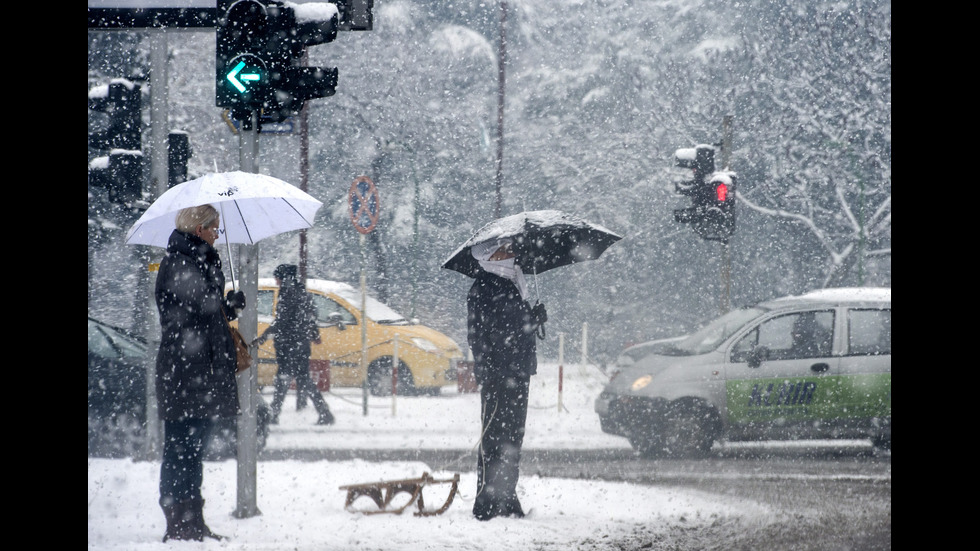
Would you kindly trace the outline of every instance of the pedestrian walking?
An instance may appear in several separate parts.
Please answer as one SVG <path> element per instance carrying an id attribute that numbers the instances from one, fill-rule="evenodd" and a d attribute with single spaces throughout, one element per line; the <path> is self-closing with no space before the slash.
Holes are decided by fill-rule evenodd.
<path id="1" fill-rule="evenodd" d="M 275 391 L 272 406 L 272 424 L 278 424 L 278 418 L 291 381 L 296 380 L 297 397 L 305 393 L 310 397 L 319 415 L 317 425 L 332 425 L 335 420 L 327 404 L 310 376 L 311 342 L 320 343 L 320 335 L 316 324 L 317 312 L 310 296 L 297 274 L 297 266 L 283 263 L 275 269 L 274 276 L 280 289 L 274 321 L 263 334 L 253 341 L 253 345 L 259 345 L 269 338 L 274 338 L 278 369 L 275 382 Z"/>
<path id="2" fill-rule="evenodd" d="M 218 237 L 219 213 L 213 206 L 206 204 L 180 210 L 176 217 L 176 228 L 170 235 L 165 255 L 160 264 L 155 287 L 155 300 L 159 312 L 162 335 L 156 363 L 156 389 L 160 415 L 164 423 L 164 436 L 159 488 L 159 502 L 166 518 L 167 528 L 163 539 L 187 540 L 222 539 L 207 526 L 203 517 L 204 501 L 201 494 L 203 478 L 203 451 L 217 418 L 237 416 L 240 412 L 236 377 L 237 367 L 236 352 L 228 324 L 245 305 L 244 293 L 230 291 L 227 296 L 222 296 L 225 281 L 219 256 L 213 245 Z"/>
<path id="3" fill-rule="evenodd" d="M 481 421 L 482 429 L 477 469 L 478 481 L 473 513 L 477 519 L 488 520 L 498 516 L 523 517 L 524 513 L 516 492 L 528 404 L 529 380 L 536 372 L 536 332 L 543 318 L 536 317 L 535 311 L 528 302 L 525 279 L 520 267 L 516 265 L 511 240 L 500 240 L 474 245 L 471 252 L 483 270 L 476 276 L 467 298 L 467 338 L 474 357 L 474 375 L 481 388 Z M 536 309 L 544 317 L 543 304 Z"/>

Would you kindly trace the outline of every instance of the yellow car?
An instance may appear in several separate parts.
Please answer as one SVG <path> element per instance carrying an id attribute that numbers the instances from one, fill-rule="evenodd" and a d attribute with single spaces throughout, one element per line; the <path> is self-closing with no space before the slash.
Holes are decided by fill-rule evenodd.
<path id="1" fill-rule="evenodd" d="M 457 384 L 456 364 L 464 355 L 454 340 L 440 332 L 422 325 L 414 325 L 388 306 L 368 296 L 366 302 L 367 381 L 372 396 L 392 395 L 392 371 L 395 341 L 397 335 L 398 370 L 396 391 L 398 395 L 439 394 L 442 386 Z M 311 365 L 322 366 L 329 360 L 329 381 L 326 387 L 361 387 L 366 375 L 361 367 L 363 315 L 360 309 L 362 300 L 360 291 L 345 283 L 318 279 L 306 279 L 306 289 L 311 294 L 318 313 L 318 325 L 322 343 L 311 343 Z M 257 299 L 258 317 L 257 335 L 261 335 L 273 321 L 279 289 L 274 278 L 259 278 Z M 265 341 L 258 350 L 258 382 L 260 386 L 273 386 L 277 368 L 273 338 Z M 321 374 L 320 389 L 324 388 Z"/>

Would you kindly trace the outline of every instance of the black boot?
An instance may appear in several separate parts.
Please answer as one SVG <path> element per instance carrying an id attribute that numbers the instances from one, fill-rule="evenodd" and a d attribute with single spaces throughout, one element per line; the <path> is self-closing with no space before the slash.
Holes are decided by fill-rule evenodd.
<path id="1" fill-rule="evenodd" d="M 203 534 L 193 521 L 193 517 L 191 509 L 190 501 L 176 501 L 173 497 L 160 497 L 160 504 L 165 516 L 167 524 L 167 529 L 162 541 L 165 542 L 170 539 L 177 540 L 184 540 L 203 541 Z"/>
<path id="2" fill-rule="evenodd" d="M 335 420 L 334 416 L 332 414 L 329 410 L 325 410 L 319 414 L 319 417 L 317 423 L 319 425 L 330 425 L 334 424 Z"/>
<path id="3" fill-rule="evenodd" d="M 189 501 L 192 521 L 196 530 L 203 536 L 197 541 L 202 541 L 204 537 L 219 540 L 227 539 L 225 537 L 214 533 L 210 529 L 206 524 L 203 517 L 203 510 L 204 502 L 203 498 L 193 498 Z"/>

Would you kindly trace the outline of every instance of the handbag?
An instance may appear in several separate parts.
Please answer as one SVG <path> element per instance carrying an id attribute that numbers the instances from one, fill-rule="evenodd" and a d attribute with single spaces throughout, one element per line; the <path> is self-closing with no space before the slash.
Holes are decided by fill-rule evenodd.
<path id="1" fill-rule="evenodd" d="M 247 370 L 251 364 L 251 356 L 249 352 L 249 348 L 246 341 L 237 328 L 233 328 L 225 315 L 226 324 L 229 330 L 231 337 L 236 349 L 237 373 Z"/>

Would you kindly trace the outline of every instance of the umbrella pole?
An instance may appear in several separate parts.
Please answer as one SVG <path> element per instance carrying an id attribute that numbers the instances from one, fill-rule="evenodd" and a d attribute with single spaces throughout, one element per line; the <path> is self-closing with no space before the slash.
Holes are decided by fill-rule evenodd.
<path id="1" fill-rule="evenodd" d="M 236 280 L 234 268 L 234 263 L 230 247 L 230 243 L 228 239 L 228 235 L 226 223 L 223 210 L 223 204 L 219 203 L 219 207 L 221 211 L 221 219 L 222 223 L 225 227 L 225 231 L 226 247 L 228 252 L 228 256 L 229 266 L 231 271 L 233 290 L 237 292 L 237 290 L 235 282 Z"/>

